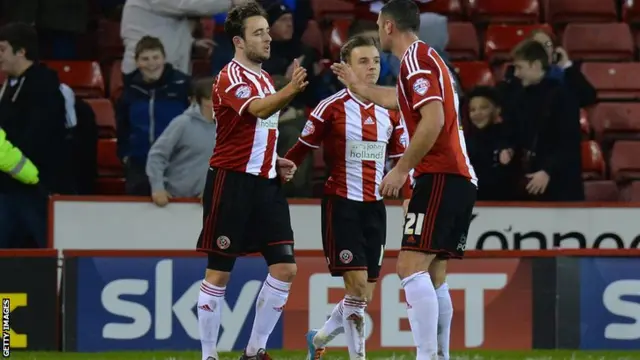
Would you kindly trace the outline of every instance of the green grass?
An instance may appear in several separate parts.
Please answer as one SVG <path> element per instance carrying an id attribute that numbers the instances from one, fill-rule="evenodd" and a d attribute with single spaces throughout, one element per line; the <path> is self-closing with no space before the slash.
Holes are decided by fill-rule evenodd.
<path id="1" fill-rule="evenodd" d="M 592 360 L 640 360 L 640 352 L 604 351 L 575 351 L 538 350 L 534 351 L 478 351 L 454 352 L 450 360 Z M 191 352 L 122 352 L 100 353 L 63 353 L 13 352 L 10 359 L 29 360 L 139 360 L 201 360 L 199 353 Z M 367 354 L 368 360 L 411 360 L 416 358 L 411 352 L 373 351 Z M 275 360 L 305 360 L 306 353 L 299 351 L 274 351 L 270 353 Z M 338 350 L 329 350 L 324 360 L 349 360 L 346 352 Z M 239 356 L 238 352 L 221 354 L 221 360 L 237 360 Z"/>

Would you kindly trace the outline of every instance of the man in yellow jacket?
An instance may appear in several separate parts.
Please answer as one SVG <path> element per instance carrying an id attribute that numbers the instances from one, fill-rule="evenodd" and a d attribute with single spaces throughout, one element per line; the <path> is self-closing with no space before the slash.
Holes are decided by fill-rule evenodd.
<path id="1" fill-rule="evenodd" d="M 7 173 L 15 179 L 25 184 L 34 185 L 39 182 L 38 174 L 38 170 L 32 162 L 17 148 L 12 145 L 6 138 L 6 134 L 4 130 L 0 129 L 0 171 Z"/>

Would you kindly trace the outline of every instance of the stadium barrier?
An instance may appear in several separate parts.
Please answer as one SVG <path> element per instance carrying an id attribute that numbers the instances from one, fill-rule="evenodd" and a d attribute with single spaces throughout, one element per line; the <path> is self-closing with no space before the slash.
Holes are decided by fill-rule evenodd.
<path id="1" fill-rule="evenodd" d="M 11 304 L 4 311 L 10 318 L 10 339 L 14 349 L 45 350 L 59 347 L 67 351 L 165 350 L 199 349 L 195 303 L 206 259 L 192 250 L 201 225 L 201 205 L 192 201 L 177 201 L 164 208 L 154 207 L 146 198 L 54 197 L 50 205 L 50 245 L 57 250 L 35 251 L 0 251 L 0 269 L 5 271 L 0 291 Z M 475 210 L 468 240 L 468 260 L 451 262 L 449 280 L 455 311 L 452 339 L 453 349 L 493 349 L 516 350 L 555 348 L 584 349 L 640 349 L 640 231 L 636 224 L 640 214 L 640 205 L 590 203 L 549 205 L 482 203 Z M 273 348 L 304 349 L 303 333 L 310 327 L 320 326 L 341 294 L 341 280 L 329 277 L 321 250 L 318 201 L 292 201 L 292 222 L 295 233 L 299 270 L 287 307 L 268 345 Z M 368 312 L 368 349 L 406 348 L 412 346 L 402 291 L 394 270 L 403 218 L 398 202 L 390 202 L 388 209 L 388 243 L 383 272 Z M 254 312 L 254 302 L 267 268 L 258 256 L 239 260 L 227 292 L 220 349 L 242 349 L 249 335 Z M 336 338 L 334 345 L 344 346 L 344 339 Z M 63 257 L 63 270 L 59 272 L 58 257 Z M 62 275 L 59 292 L 55 280 Z M 25 293 L 27 306 L 17 306 L 22 302 Z"/>
<path id="2" fill-rule="evenodd" d="M 42 350 L 56 348 L 60 338 L 62 350 L 88 352 L 130 350 L 199 350 L 198 329 L 195 307 L 206 258 L 192 251 L 166 250 L 64 250 L 63 255 L 62 280 L 59 294 L 54 286 L 57 274 L 56 255 L 54 251 L 0 251 L 0 268 L 9 273 L 8 280 L 0 282 L 0 292 L 16 308 L 9 308 L 12 349 Z M 469 251 L 467 260 L 451 262 L 449 280 L 455 313 L 452 334 L 452 349 L 485 349 L 518 350 L 560 348 L 577 349 L 640 349 L 640 250 L 546 250 L 542 251 Z M 268 347 L 278 349 L 304 349 L 304 332 L 310 327 L 320 326 L 341 296 L 341 280 L 328 275 L 324 258 L 317 250 L 297 251 L 299 271 L 282 318 L 270 339 Z M 386 259 L 373 301 L 367 309 L 369 325 L 367 331 L 369 349 L 407 349 L 412 344 L 400 282 L 394 272 L 396 253 L 391 253 Z M 254 315 L 254 303 L 267 269 L 260 256 L 239 259 L 227 290 L 226 303 L 223 310 L 223 329 L 219 342 L 220 350 L 238 350 L 244 347 L 249 335 Z M 343 337 L 337 337 L 332 344 L 337 347 L 345 346 Z M 27 305 L 22 306 L 20 294 L 25 294 Z M 60 327 L 55 326 L 58 316 L 61 320 Z"/>

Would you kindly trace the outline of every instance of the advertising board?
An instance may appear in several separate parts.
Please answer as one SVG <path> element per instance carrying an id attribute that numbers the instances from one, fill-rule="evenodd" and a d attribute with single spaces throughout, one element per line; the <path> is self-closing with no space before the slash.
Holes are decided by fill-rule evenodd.
<path id="1" fill-rule="evenodd" d="M 34 351 L 56 350 L 58 346 L 58 315 L 57 276 L 57 253 L 52 250 L 41 250 L 19 251 L 1 250 L 0 255 L 0 273 L 4 274 L 0 283 L 0 296 L 3 313 L 3 340 L 9 339 L 8 347 L 2 349 L 9 352 L 25 350 Z M 7 357 L 7 353 L 3 353 L 3 357 Z"/>
<path id="2" fill-rule="evenodd" d="M 126 249 L 134 250 L 155 249 L 192 250 L 201 229 L 202 209 L 200 203 L 186 202 L 174 202 L 163 208 L 156 207 L 146 199 L 126 198 L 82 197 L 53 197 L 50 244 L 57 249 Z M 611 249 L 640 248 L 640 230 L 634 224 L 640 216 L 640 207 L 561 207 L 496 205 L 486 206 L 480 205 L 475 208 L 468 238 L 467 249 L 503 250 L 571 248 L 576 249 L 604 248 Z M 297 250 L 317 250 L 321 248 L 320 207 L 316 200 L 291 200 L 291 215 Z M 403 224 L 402 209 L 397 205 L 388 205 L 387 250 L 397 250 L 400 245 L 400 235 Z"/>
<path id="3" fill-rule="evenodd" d="M 580 295 L 580 307 L 581 349 L 627 349 L 640 350 L 640 258 L 585 258 L 580 260 L 581 264 Z"/>
<path id="4" fill-rule="evenodd" d="M 68 311 L 76 311 L 69 317 L 76 320 L 65 331 L 72 332 L 75 344 L 67 350 L 87 351 L 104 351 L 162 349 L 170 350 L 199 349 L 197 318 L 195 308 L 199 286 L 207 259 L 184 252 L 154 257 L 153 252 L 130 252 L 127 256 L 113 252 L 92 251 L 84 256 L 64 260 L 77 262 L 73 277 L 64 283 L 75 288 L 73 299 L 65 299 Z M 532 286 L 531 261 L 527 259 L 470 259 L 451 263 L 449 281 L 455 312 L 452 339 L 452 348 L 528 349 L 532 348 Z M 305 349 L 304 334 L 308 328 L 320 326 L 340 298 L 341 279 L 331 277 L 327 272 L 325 260 L 320 256 L 300 256 L 298 260 L 298 274 L 282 317 L 268 343 L 268 348 Z M 241 350 L 247 343 L 254 316 L 254 303 L 266 273 L 266 265 L 260 257 L 249 257 L 238 260 L 230 283 L 227 288 L 219 350 Z M 395 259 L 388 259 L 385 264 L 372 302 L 368 308 L 368 349 L 406 348 L 413 346 L 406 317 L 406 306 L 395 269 Z M 337 337 L 331 345 L 344 346 L 344 339 Z"/>

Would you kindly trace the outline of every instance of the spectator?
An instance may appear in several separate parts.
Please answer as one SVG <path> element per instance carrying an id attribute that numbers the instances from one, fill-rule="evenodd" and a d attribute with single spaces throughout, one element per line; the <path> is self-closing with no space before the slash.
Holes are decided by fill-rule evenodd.
<path id="1" fill-rule="evenodd" d="M 0 28 L 0 68 L 9 76 L 0 89 L 0 125 L 6 133 L 6 138 L 28 158 L 32 161 L 38 170 L 40 181 L 38 186 L 21 183 L 5 173 L 0 174 L 0 248 L 20 247 L 24 238 L 33 238 L 39 247 L 47 247 L 47 223 L 48 195 L 52 193 L 70 193 L 73 189 L 72 177 L 68 173 L 70 155 L 66 138 L 67 134 L 65 104 L 56 72 L 45 67 L 38 62 L 38 43 L 35 29 L 28 24 L 20 23 L 12 23 Z"/>
<path id="2" fill-rule="evenodd" d="M 581 173 L 581 137 L 579 119 L 579 107 L 575 98 L 565 84 L 561 80 L 547 75 L 551 68 L 548 55 L 543 45 L 533 40 L 526 40 L 513 51 L 515 75 L 520 81 L 522 88 L 509 88 L 509 93 L 502 93 L 505 99 L 503 112 L 505 123 L 510 129 L 508 140 L 510 150 L 506 159 L 524 173 L 524 178 L 520 187 L 521 199 L 545 201 L 578 201 L 584 199 L 584 194 Z"/>
<path id="3" fill-rule="evenodd" d="M 509 201 L 514 199 L 514 186 L 516 179 L 513 166 L 508 164 L 508 155 L 505 151 L 505 130 L 500 117 L 501 110 L 499 97 L 496 89 L 481 86 L 473 89 L 467 94 L 468 108 L 468 116 L 470 123 L 465 129 L 465 135 L 468 154 L 480 182 L 478 189 L 478 200 L 485 201 Z"/>
<path id="4" fill-rule="evenodd" d="M 211 90 L 213 86 L 213 78 L 203 78 L 194 83 L 193 100 L 192 104 L 184 113 L 173 120 L 151 148 L 146 165 L 146 170 L 151 186 L 153 202 L 159 206 L 165 206 L 172 197 L 185 197 L 189 198 L 200 197 L 204 188 L 210 158 L 215 144 L 216 128 L 211 97 Z"/>
<path id="5" fill-rule="evenodd" d="M 2 13 L 9 22 L 21 22 L 33 24 L 37 27 L 40 38 L 41 53 L 45 59 L 74 59 L 78 57 L 77 41 L 81 35 L 87 32 L 89 21 L 90 2 L 86 0 L 56 0 L 52 1 L 38 0 L 10 0 L 5 2 Z"/>
<path id="6" fill-rule="evenodd" d="M 546 76 L 556 79 L 565 83 L 567 87 L 576 98 L 580 107 L 584 108 L 593 105 L 597 102 L 597 94 L 595 89 L 581 71 L 581 62 L 577 61 L 571 61 L 566 50 L 556 44 L 554 37 L 543 30 L 538 29 L 530 33 L 529 38 L 543 45 L 548 57 L 549 69 L 546 73 Z M 513 66 L 510 66 L 505 73 L 505 80 L 514 81 Z"/>
<path id="7" fill-rule="evenodd" d="M 174 118 L 183 113 L 189 105 L 188 97 L 190 82 L 189 77 L 166 62 L 164 47 L 158 38 L 146 36 L 141 39 L 136 47 L 135 56 L 137 70 L 125 76 L 125 87 L 116 107 L 118 147 L 118 155 L 125 166 L 126 188 L 127 193 L 131 195 L 150 196 L 149 182 L 145 172 L 147 157 L 151 146 Z"/>
<path id="8" fill-rule="evenodd" d="M 167 62 L 171 64 L 177 69 L 189 75 L 191 67 L 191 51 L 194 46 L 212 51 L 214 43 L 212 39 L 196 39 L 192 38 L 192 17 L 203 17 L 227 11 L 232 4 L 243 2 L 246 0 L 198 0 L 188 1 L 166 0 L 127 0 L 124 6 L 121 23 L 121 34 L 125 48 L 125 52 L 122 62 L 122 74 L 128 74 L 136 69 L 134 57 L 136 47 L 141 38 L 150 35 L 161 39 L 166 51 Z"/>

